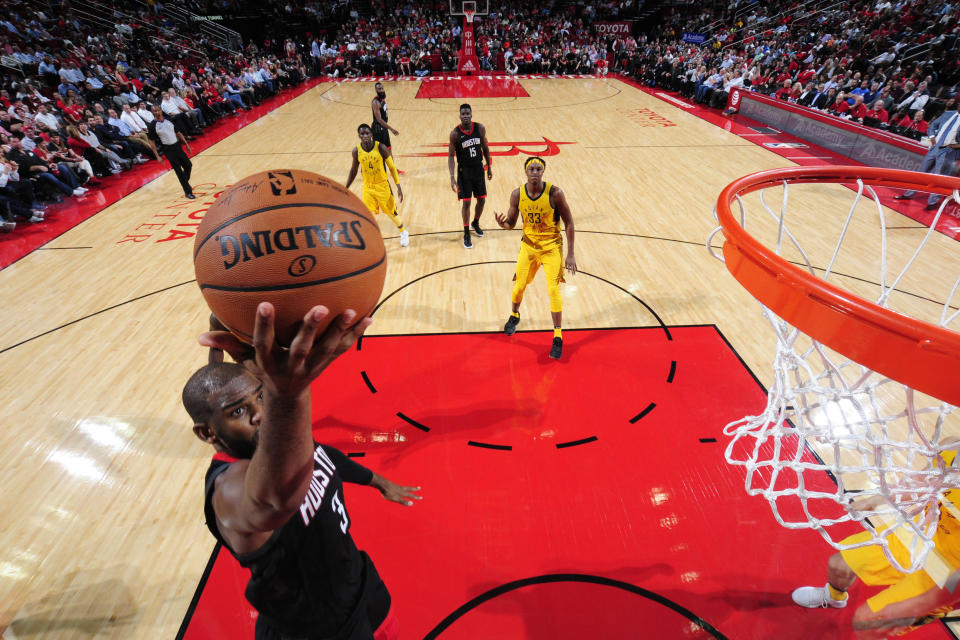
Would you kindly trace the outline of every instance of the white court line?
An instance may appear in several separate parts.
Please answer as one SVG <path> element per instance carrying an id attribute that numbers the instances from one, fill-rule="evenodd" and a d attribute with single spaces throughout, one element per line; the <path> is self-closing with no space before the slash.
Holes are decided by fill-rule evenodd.
<path id="1" fill-rule="evenodd" d="M 654 96 L 655 95 L 663 99 L 673 103 L 683 108 L 688 109 L 692 109 L 695 107 L 681 100 L 675 98 L 667 94 L 659 92 L 655 92 Z"/>

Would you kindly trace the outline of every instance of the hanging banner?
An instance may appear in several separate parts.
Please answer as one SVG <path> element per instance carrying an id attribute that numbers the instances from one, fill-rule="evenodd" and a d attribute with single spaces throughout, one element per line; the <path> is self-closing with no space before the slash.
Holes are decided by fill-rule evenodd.
<path id="1" fill-rule="evenodd" d="M 475 43 L 473 25 L 472 21 L 468 21 L 465 16 L 461 37 L 462 39 L 462 44 L 459 56 L 457 71 L 459 75 L 471 76 L 480 73 L 480 65 L 475 50 Z"/>
<path id="2" fill-rule="evenodd" d="M 600 35 L 619 35 L 626 36 L 632 34 L 633 21 L 600 21 L 594 23 L 594 26 Z"/>

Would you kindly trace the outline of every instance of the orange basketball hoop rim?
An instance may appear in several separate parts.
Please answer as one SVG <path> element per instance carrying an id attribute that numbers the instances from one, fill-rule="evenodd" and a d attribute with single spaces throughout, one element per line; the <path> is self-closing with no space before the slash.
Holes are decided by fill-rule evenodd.
<path id="1" fill-rule="evenodd" d="M 822 166 L 768 170 L 752 174 L 734 181 L 721 192 L 716 205 L 718 219 L 724 234 L 723 254 L 727 270 L 755 297 L 775 314 L 806 334 L 848 358 L 902 384 L 956 406 L 960 406 L 960 333 L 898 313 L 855 295 L 817 277 L 788 261 L 747 233 L 730 209 L 736 197 L 762 189 L 790 184 L 815 183 L 855 183 L 861 179 L 864 185 L 902 190 L 914 189 L 950 197 L 960 188 L 960 179 L 910 171 L 854 166 Z"/>

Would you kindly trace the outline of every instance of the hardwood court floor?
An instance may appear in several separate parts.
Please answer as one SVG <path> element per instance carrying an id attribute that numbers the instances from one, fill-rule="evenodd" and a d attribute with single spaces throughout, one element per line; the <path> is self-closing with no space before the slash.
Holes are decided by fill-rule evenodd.
<path id="1" fill-rule="evenodd" d="M 0 378 L 6 397 L 0 432 L 0 493 L 0 626 L 9 638 L 173 638 L 214 545 L 202 522 L 201 483 L 211 450 L 193 436 L 179 399 L 183 382 L 207 357 L 194 340 L 205 328 L 208 313 L 193 281 L 191 232 L 216 193 L 243 176 L 263 169 L 295 167 L 346 180 L 358 123 L 369 121 L 372 84 L 346 83 L 320 85 L 193 158 L 196 201 L 182 201 L 175 176 L 169 172 L 58 238 L 47 247 L 80 249 L 34 252 L 0 273 L 7 311 L 0 320 Z M 461 244 L 459 207 L 448 181 L 444 147 L 463 98 L 416 100 L 419 82 L 386 82 L 391 124 L 401 131 L 393 140 L 406 194 L 401 213 L 411 233 L 410 248 L 401 249 L 392 223 L 380 216 L 390 258 L 384 296 L 430 273 L 430 281 L 408 287 L 377 315 L 370 335 L 496 331 L 507 317 L 511 274 L 521 232 L 493 229 L 492 212 L 505 210 L 511 190 L 522 183 L 524 152 L 548 152 L 546 179 L 564 188 L 576 222 L 578 267 L 585 273 L 569 278 L 564 290 L 564 326 L 568 329 L 716 324 L 749 368 L 767 385 L 774 341 L 753 300 L 706 251 L 703 243 L 715 224 L 711 211 L 719 190 L 737 176 L 786 164 L 781 157 L 615 79 L 522 80 L 529 98 L 472 99 L 475 119 L 485 125 L 494 151 L 515 154 L 495 157 L 484 222 L 488 233 L 468 252 Z M 818 241 L 826 206 L 841 197 L 812 189 L 802 197 L 797 223 Z M 527 290 L 521 329 L 550 328 L 545 286 L 540 278 Z M 893 254 L 902 257 L 924 227 L 888 212 L 900 227 L 889 240 Z M 869 279 L 877 252 L 867 243 L 844 258 L 845 271 Z M 908 284 L 925 297 L 942 300 L 946 297 L 933 265 Z M 956 265 L 954 241 L 936 236 L 930 249 L 934 264 Z M 902 302 L 907 313 L 927 304 L 912 297 Z M 640 312 L 633 295 L 647 304 Z"/>

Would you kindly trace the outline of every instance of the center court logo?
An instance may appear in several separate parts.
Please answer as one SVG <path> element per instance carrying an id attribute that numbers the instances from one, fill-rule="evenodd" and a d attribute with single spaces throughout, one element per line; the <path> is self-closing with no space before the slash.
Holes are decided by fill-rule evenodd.
<path id="1" fill-rule="evenodd" d="M 141 221 L 113 244 L 122 245 L 139 245 L 143 243 L 163 243 L 175 240 L 192 239 L 205 213 L 230 185 L 220 185 L 216 183 L 203 183 L 192 186 L 194 193 L 201 202 L 181 199 L 167 203 L 158 203 L 152 213 L 145 214 Z"/>
<path id="2" fill-rule="evenodd" d="M 541 140 L 523 141 L 488 142 L 491 156 L 516 156 L 522 154 L 532 156 L 554 156 L 560 154 L 560 145 L 567 145 L 576 144 L 576 142 L 558 141 L 553 141 L 543 136 Z M 403 154 L 405 157 L 447 157 L 448 143 L 431 143 L 423 146 L 446 149 L 442 152 Z"/>

